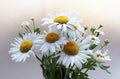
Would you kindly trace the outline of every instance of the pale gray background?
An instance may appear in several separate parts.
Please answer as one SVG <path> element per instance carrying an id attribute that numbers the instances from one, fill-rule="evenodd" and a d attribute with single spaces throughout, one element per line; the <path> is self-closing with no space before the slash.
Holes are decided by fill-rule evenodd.
<path id="1" fill-rule="evenodd" d="M 41 24 L 41 18 L 46 17 L 47 17 L 47 13 L 56 13 L 64 11 L 69 11 L 76 10 L 80 15 L 80 16 L 83 20 L 83 21 L 82 25 L 86 26 L 85 25 L 89 26 L 94 25 L 99 26 L 97 25 L 101 24 L 104 26 L 103 30 L 105 31 L 105 35 L 103 38 L 103 39 L 107 38 L 109 39 L 111 43 L 110 43 L 109 47 L 105 47 L 111 51 L 109 53 L 112 59 L 112 61 L 107 63 L 109 65 L 111 65 L 110 71 L 113 73 L 110 75 L 103 71 L 99 69 L 98 70 L 89 72 L 90 74 L 91 79 L 120 79 L 120 54 L 119 52 L 120 46 L 120 2 L 119 0 L 0 0 L 0 79 L 40 79 L 44 78 L 42 76 L 41 68 L 39 67 L 39 63 L 32 57 L 28 59 L 27 60 L 25 63 L 15 63 L 15 62 L 11 60 L 10 56 L 8 53 L 8 51 L 10 47 L 10 43 L 13 42 L 14 37 L 17 37 L 17 33 L 21 31 L 22 32 L 23 30 L 20 26 L 21 22 L 25 20 L 29 20 L 31 17 L 35 17 L 36 21 L 36 24 L 39 25 Z M 42 29 L 45 29 L 47 27 L 42 27 Z"/>

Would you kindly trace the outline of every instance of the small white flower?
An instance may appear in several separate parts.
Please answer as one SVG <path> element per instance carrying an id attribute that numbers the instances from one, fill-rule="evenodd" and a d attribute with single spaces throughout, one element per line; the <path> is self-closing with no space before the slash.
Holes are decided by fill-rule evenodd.
<path id="1" fill-rule="evenodd" d="M 104 32 L 99 29 L 97 29 L 96 28 L 95 33 L 99 33 L 100 35 L 104 35 Z"/>
<path id="2" fill-rule="evenodd" d="M 58 30 L 63 30 L 61 31 L 66 32 L 68 28 L 71 28 L 70 24 L 71 26 L 71 24 L 77 26 L 81 28 L 80 31 L 83 32 L 84 32 L 83 26 L 82 28 L 80 25 L 81 19 L 77 17 L 79 16 L 74 12 L 67 12 L 69 13 L 65 12 L 67 13 L 61 13 L 54 16 L 55 15 L 49 14 L 50 18 L 44 18 L 42 19 L 43 23 L 42 25 L 50 24 L 49 25 L 48 27 L 50 28 L 53 27 L 57 27 Z"/>
<path id="3" fill-rule="evenodd" d="M 61 49 L 60 45 L 61 47 L 61 45 L 66 43 L 66 42 L 65 38 L 60 35 L 59 33 L 55 32 L 47 32 L 49 33 L 45 32 L 45 34 L 40 35 L 41 39 L 41 41 L 40 46 L 41 44 L 39 51 L 40 49 L 40 51 L 43 55 L 47 55 L 51 54 L 51 55 L 57 51 L 60 51 Z"/>
<path id="4" fill-rule="evenodd" d="M 87 49 L 89 46 L 89 44 L 85 44 L 79 41 L 82 41 L 80 39 L 78 40 L 72 39 L 74 40 L 68 41 L 65 45 L 64 43 L 63 49 L 59 55 L 60 56 L 57 62 L 58 63 L 62 64 L 67 67 L 66 68 L 70 67 L 69 66 L 73 67 L 71 66 L 75 65 L 75 67 L 81 68 L 82 67 L 82 63 L 85 63 L 87 60 L 87 58 L 91 58 L 87 55 L 89 54 L 93 51 L 89 50 L 84 50 Z"/>
<path id="5" fill-rule="evenodd" d="M 22 38 L 16 38 L 14 42 L 15 43 L 11 43 L 12 47 L 10 49 L 9 53 L 13 55 L 11 55 L 13 61 L 14 59 L 16 62 L 20 62 L 23 61 L 23 63 L 26 59 L 26 58 L 30 57 L 30 54 L 34 56 L 34 49 L 36 48 L 36 44 L 37 46 L 41 40 L 39 39 L 38 35 L 35 35 L 37 34 L 33 32 L 31 33 L 21 35 L 24 37 Z"/>
<path id="6" fill-rule="evenodd" d="M 97 37 L 93 35 L 88 35 L 85 40 L 85 42 L 88 42 L 89 44 L 93 44 L 97 45 L 100 44 L 100 40 L 99 37 Z"/>
<path id="7" fill-rule="evenodd" d="M 107 50 L 103 53 L 102 54 L 100 50 L 97 50 L 93 55 L 94 59 L 98 62 L 103 63 L 107 61 L 110 61 L 111 60 L 109 56 L 107 56 L 107 54 L 108 50 Z"/>
<path id="8" fill-rule="evenodd" d="M 21 23 L 21 26 L 24 28 L 31 26 L 30 25 L 29 21 L 25 21 Z"/>

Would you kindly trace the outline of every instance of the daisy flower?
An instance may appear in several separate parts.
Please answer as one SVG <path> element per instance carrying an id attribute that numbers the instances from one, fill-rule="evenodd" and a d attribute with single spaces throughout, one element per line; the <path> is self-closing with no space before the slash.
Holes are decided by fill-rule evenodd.
<path id="1" fill-rule="evenodd" d="M 41 44 L 40 42 L 41 45 L 39 50 L 40 50 L 43 55 L 47 55 L 51 54 L 51 55 L 57 51 L 60 51 L 61 49 L 60 45 L 61 47 L 61 45 L 66 43 L 66 42 L 65 38 L 60 35 L 60 34 L 56 32 L 53 32 L 49 31 L 51 32 L 46 33 L 48 32 L 44 32 L 45 34 L 40 35 L 41 39 Z"/>
<path id="2" fill-rule="evenodd" d="M 78 19 L 78 14 L 77 14 L 74 12 L 68 12 L 70 13 L 65 12 L 67 13 L 62 13 L 55 15 L 49 14 L 50 18 L 44 18 L 42 19 L 43 23 L 42 25 L 50 24 L 49 25 L 48 27 L 57 27 L 58 30 L 63 30 L 61 31 L 66 32 L 68 28 L 70 28 L 72 27 L 68 25 L 72 25 L 71 24 L 79 27 L 81 32 L 84 32 L 84 28 L 80 26 L 81 19 L 79 17 Z"/>
<path id="3" fill-rule="evenodd" d="M 103 53 L 102 54 L 100 50 L 99 50 L 97 51 L 93 54 L 94 59 L 98 62 L 103 63 L 107 61 L 110 61 L 111 60 L 109 56 L 107 56 L 108 50 L 107 50 Z"/>
<path id="4" fill-rule="evenodd" d="M 91 44 L 99 45 L 100 44 L 100 40 L 99 37 L 97 37 L 93 35 L 88 35 L 85 40 L 84 42 Z"/>
<path id="5" fill-rule="evenodd" d="M 38 36 L 37 37 L 36 33 L 33 32 L 31 33 L 21 35 L 24 37 L 20 38 L 16 38 L 14 42 L 15 43 L 11 43 L 12 47 L 10 49 L 9 53 L 13 55 L 11 55 L 13 61 L 14 59 L 16 62 L 20 62 L 23 61 L 23 63 L 26 59 L 26 58 L 30 57 L 30 53 L 32 55 L 34 55 L 34 48 L 35 48 L 38 43 L 39 45 L 40 40 Z"/>
<path id="6" fill-rule="evenodd" d="M 69 41 L 65 44 L 64 43 L 63 49 L 59 55 L 60 56 L 57 62 L 58 63 L 60 63 L 64 65 L 64 67 L 65 65 L 67 69 L 70 65 L 70 67 L 74 66 L 80 68 L 82 67 L 82 63 L 85 63 L 87 60 L 87 58 L 91 58 L 87 55 L 93 51 L 89 50 L 85 50 L 90 46 L 88 44 L 84 44 L 81 42 L 80 41 L 82 40 L 78 39 L 80 40 L 74 40 L 76 39 Z"/>

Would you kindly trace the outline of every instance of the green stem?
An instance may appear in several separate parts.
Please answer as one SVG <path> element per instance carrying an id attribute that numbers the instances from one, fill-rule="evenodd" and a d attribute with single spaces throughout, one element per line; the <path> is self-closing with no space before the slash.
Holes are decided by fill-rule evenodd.
<path id="1" fill-rule="evenodd" d="M 64 79 L 67 79 L 68 75 L 69 75 L 70 67 L 66 70 L 66 71 Z"/>
<path id="2" fill-rule="evenodd" d="M 35 22 L 33 18 L 32 21 L 34 29 L 35 29 Z"/>
<path id="3" fill-rule="evenodd" d="M 42 71 L 45 78 L 46 79 L 48 79 L 48 76 L 47 76 L 43 65 L 42 64 L 40 65 L 43 71 Z"/>
<path id="4" fill-rule="evenodd" d="M 66 71 L 64 79 L 67 79 L 70 71 L 70 70 L 74 67 L 75 63 L 71 68 L 70 65 Z"/>
<path id="5" fill-rule="evenodd" d="M 40 61 L 42 64 L 39 66 L 42 68 L 44 77 L 46 78 L 44 79 L 48 79 L 48 77 L 47 76 L 43 65 L 44 65 L 41 59 L 35 54 L 36 59 Z"/>
<path id="6" fill-rule="evenodd" d="M 26 27 L 25 30 L 29 33 L 28 29 Z"/>
<path id="7" fill-rule="evenodd" d="M 108 45 L 109 43 L 109 41 L 107 40 L 105 40 L 103 45 L 101 46 L 100 50 L 104 47 Z"/>
<path id="8" fill-rule="evenodd" d="M 106 46 L 108 45 L 105 44 L 101 46 L 99 50 L 100 50 Z"/>
<path id="9" fill-rule="evenodd" d="M 30 28 L 27 26 L 26 26 L 29 31 L 32 32 Z"/>
<path id="10" fill-rule="evenodd" d="M 95 60 L 87 69 L 84 73 L 87 73 L 90 68 L 97 62 Z"/>
<path id="11" fill-rule="evenodd" d="M 62 79 L 62 73 L 63 75 L 62 70 L 60 66 L 59 68 L 61 75 L 61 79 Z"/>
<path id="12" fill-rule="evenodd" d="M 35 57 L 42 63 L 42 61 L 35 53 Z"/>

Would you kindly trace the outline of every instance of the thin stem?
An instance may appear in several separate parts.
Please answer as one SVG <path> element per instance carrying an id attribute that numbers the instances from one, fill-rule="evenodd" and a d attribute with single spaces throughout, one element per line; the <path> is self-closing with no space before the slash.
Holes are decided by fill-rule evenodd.
<path id="1" fill-rule="evenodd" d="M 87 69 L 84 73 L 87 73 L 90 68 L 97 62 L 95 60 Z"/>
<path id="2" fill-rule="evenodd" d="M 40 65 L 43 71 L 43 76 L 44 74 L 45 79 L 49 79 L 48 78 L 47 76 L 43 65 L 44 65 L 41 59 L 35 54 L 36 59 L 37 59 L 43 64 Z"/>
<path id="3" fill-rule="evenodd" d="M 66 71 L 64 79 L 67 79 L 70 69 L 70 66 Z"/>
<path id="4" fill-rule="evenodd" d="M 107 40 L 105 40 L 103 45 L 101 46 L 100 50 L 104 47 L 108 45 L 109 43 L 109 41 Z"/>
<path id="5" fill-rule="evenodd" d="M 34 30 L 35 28 L 35 23 L 34 18 L 31 19 L 33 24 Z"/>
<path id="6" fill-rule="evenodd" d="M 70 65 L 66 71 L 64 79 L 67 79 L 70 71 L 70 70 L 74 67 L 75 63 L 71 68 Z"/>
<path id="7" fill-rule="evenodd" d="M 100 49 L 100 50 L 106 46 L 106 44 L 105 44 L 101 46 Z"/>
<path id="8" fill-rule="evenodd" d="M 27 28 L 26 29 L 25 27 L 26 32 L 30 33 L 29 32 Z"/>
<path id="9" fill-rule="evenodd" d="M 62 79 L 62 73 L 63 75 L 62 70 L 60 66 L 59 68 L 61 75 L 61 79 Z"/>
<path id="10" fill-rule="evenodd" d="M 106 46 L 108 45 L 106 44 L 105 44 L 101 46 L 99 50 L 100 50 Z"/>
<path id="11" fill-rule="evenodd" d="M 26 26 L 29 31 L 32 32 L 30 28 L 27 26 Z"/>
<path id="12" fill-rule="evenodd" d="M 35 54 L 35 57 L 41 62 L 43 61 Z"/>

